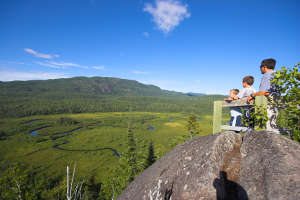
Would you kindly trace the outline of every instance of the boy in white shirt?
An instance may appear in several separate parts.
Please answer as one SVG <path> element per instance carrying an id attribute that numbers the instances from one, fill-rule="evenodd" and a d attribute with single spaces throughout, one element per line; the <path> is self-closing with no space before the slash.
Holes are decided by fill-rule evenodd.
<path id="1" fill-rule="evenodd" d="M 238 94 L 238 98 L 240 99 L 244 98 L 248 98 L 252 94 L 256 92 L 256 91 L 252 86 L 254 82 L 254 77 L 252 76 L 247 76 L 243 78 L 242 84 L 243 88 L 241 92 Z M 251 127 L 255 126 L 254 125 L 253 122 L 254 121 L 250 119 L 250 107 L 243 107 L 244 109 L 243 115 L 243 119 L 248 121 L 248 125 Z"/>
<path id="2" fill-rule="evenodd" d="M 242 84 L 243 88 L 241 92 L 240 93 L 238 89 L 231 89 L 230 92 L 229 97 L 224 99 L 226 101 L 230 101 L 245 98 L 247 98 L 252 94 L 256 92 L 254 88 L 252 86 L 254 82 L 254 77 L 252 76 L 247 76 L 243 78 Z M 230 126 L 241 126 L 241 123 L 242 111 L 240 107 L 233 107 L 231 108 L 230 109 L 231 118 L 230 121 Z M 248 107 L 244 107 L 244 119 L 250 119 L 250 108 Z M 250 124 L 250 126 L 254 126 L 252 125 Z"/>
<path id="3" fill-rule="evenodd" d="M 254 88 L 252 86 L 254 82 L 254 77 L 252 76 L 247 76 L 243 78 L 242 84 L 243 88 L 239 94 L 238 93 L 238 97 L 239 99 L 248 97 L 252 94 L 256 92 Z"/>

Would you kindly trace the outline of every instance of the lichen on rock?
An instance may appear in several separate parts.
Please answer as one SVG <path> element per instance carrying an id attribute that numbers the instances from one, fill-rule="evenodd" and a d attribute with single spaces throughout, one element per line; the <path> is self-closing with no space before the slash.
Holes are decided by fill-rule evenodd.
<path id="1" fill-rule="evenodd" d="M 300 199 L 300 145 L 290 140 L 279 135 L 264 131 L 257 132 L 253 132 L 242 135 L 228 131 L 218 134 L 198 137 L 179 145 L 142 173 L 125 189 L 118 199 L 121 200 L 197 200 L 201 199 L 206 200 L 215 199 L 219 200 L 236 199 L 244 200 L 249 199 Z"/>

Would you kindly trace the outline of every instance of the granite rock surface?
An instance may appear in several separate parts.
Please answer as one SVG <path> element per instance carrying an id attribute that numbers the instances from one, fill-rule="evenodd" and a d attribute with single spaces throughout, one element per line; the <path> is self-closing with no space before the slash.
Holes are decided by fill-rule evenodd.
<path id="1" fill-rule="evenodd" d="M 253 199 L 258 200 L 277 199 L 300 200 L 300 145 L 293 141 L 280 135 L 270 132 L 265 131 L 253 132 L 242 135 L 229 131 L 218 134 L 198 137 L 179 145 L 143 172 L 131 183 L 128 186 L 119 197 L 118 200 L 229 200 L 242 200 Z"/>

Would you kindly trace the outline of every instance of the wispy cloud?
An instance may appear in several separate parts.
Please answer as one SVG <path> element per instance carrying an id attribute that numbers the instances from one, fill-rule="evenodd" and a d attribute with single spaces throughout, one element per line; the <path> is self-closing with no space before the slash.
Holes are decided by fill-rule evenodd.
<path id="1" fill-rule="evenodd" d="M 147 32 L 143 32 L 143 35 L 147 38 L 151 37 L 149 36 L 151 35 Z"/>
<path id="2" fill-rule="evenodd" d="M 133 72 L 131 73 L 138 74 L 149 74 L 149 72 L 136 70 L 134 70 L 130 72 Z"/>
<path id="3" fill-rule="evenodd" d="M 88 67 L 89 66 L 85 66 L 73 63 L 67 62 L 56 62 L 50 61 L 52 62 L 48 62 L 51 64 L 62 68 L 72 67 L 83 68 L 87 69 Z"/>
<path id="4" fill-rule="evenodd" d="M 44 62 L 38 62 L 40 61 L 36 62 L 38 64 L 42 66 L 45 66 L 53 68 L 62 69 L 68 68 L 70 67 L 74 67 L 88 69 L 88 66 L 80 65 L 75 63 L 67 62 L 56 62 L 52 61 Z"/>
<path id="5" fill-rule="evenodd" d="M 24 62 L 12 61 L 7 61 L 7 63 L 11 64 L 24 65 L 26 64 Z"/>
<path id="6" fill-rule="evenodd" d="M 106 68 L 103 66 L 92 66 L 93 69 L 100 70 L 104 70 Z"/>
<path id="7" fill-rule="evenodd" d="M 41 65 L 42 66 L 51 67 L 49 68 L 54 68 L 58 69 L 62 67 L 60 67 L 55 65 L 49 64 L 51 63 L 41 62 L 38 61 L 34 63 Z"/>
<path id="8" fill-rule="evenodd" d="M 151 4 L 147 3 L 146 5 L 145 3 L 144 11 L 150 13 L 153 17 L 153 19 L 159 29 L 163 31 L 166 34 L 173 30 L 175 27 L 179 25 L 182 20 L 191 16 L 187 9 L 187 5 L 185 4 L 186 5 L 180 4 L 182 3 L 177 0 L 156 0 L 155 3 L 155 7 Z"/>
<path id="9" fill-rule="evenodd" d="M 57 54 L 50 55 L 52 54 L 46 54 L 40 53 L 34 50 L 29 48 L 25 48 L 24 51 L 35 56 L 36 57 L 48 59 L 57 58 L 61 56 Z"/>
<path id="10" fill-rule="evenodd" d="M 43 80 L 52 79 L 63 78 L 67 78 L 68 76 L 64 74 L 59 73 L 41 72 L 25 72 L 9 70 L 0 70 L 0 80 L 3 81 L 23 80 Z"/>

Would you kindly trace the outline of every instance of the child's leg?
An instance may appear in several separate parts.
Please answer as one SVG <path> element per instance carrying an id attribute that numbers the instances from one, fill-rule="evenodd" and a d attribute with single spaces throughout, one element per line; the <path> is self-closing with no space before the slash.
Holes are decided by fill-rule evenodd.
<path id="1" fill-rule="evenodd" d="M 233 116 L 232 119 L 233 119 L 231 125 L 232 126 L 236 126 L 237 118 L 237 116 Z"/>
<path id="2" fill-rule="evenodd" d="M 243 119 L 244 123 L 243 126 L 248 126 L 250 128 L 254 128 L 254 120 L 253 116 L 254 112 L 254 107 L 245 107 L 244 110 L 243 115 Z"/>
<path id="3" fill-rule="evenodd" d="M 266 129 L 269 131 L 271 131 L 275 133 L 280 134 L 279 128 L 276 123 L 277 118 L 278 114 L 278 110 L 277 107 L 276 107 L 272 105 L 268 105 L 267 108 L 268 122 L 267 120 Z"/>
<path id="4" fill-rule="evenodd" d="M 241 115 L 237 115 L 239 116 L 236 116 L 236 121 L 235 126 L 241 126 Z"/>
<path id="5" fill-rule="evenodd" d="M 234 119 L 233 115 L 232 117 L 231 115 L 230 122 L 230 126 L 232 126 Z"/>

